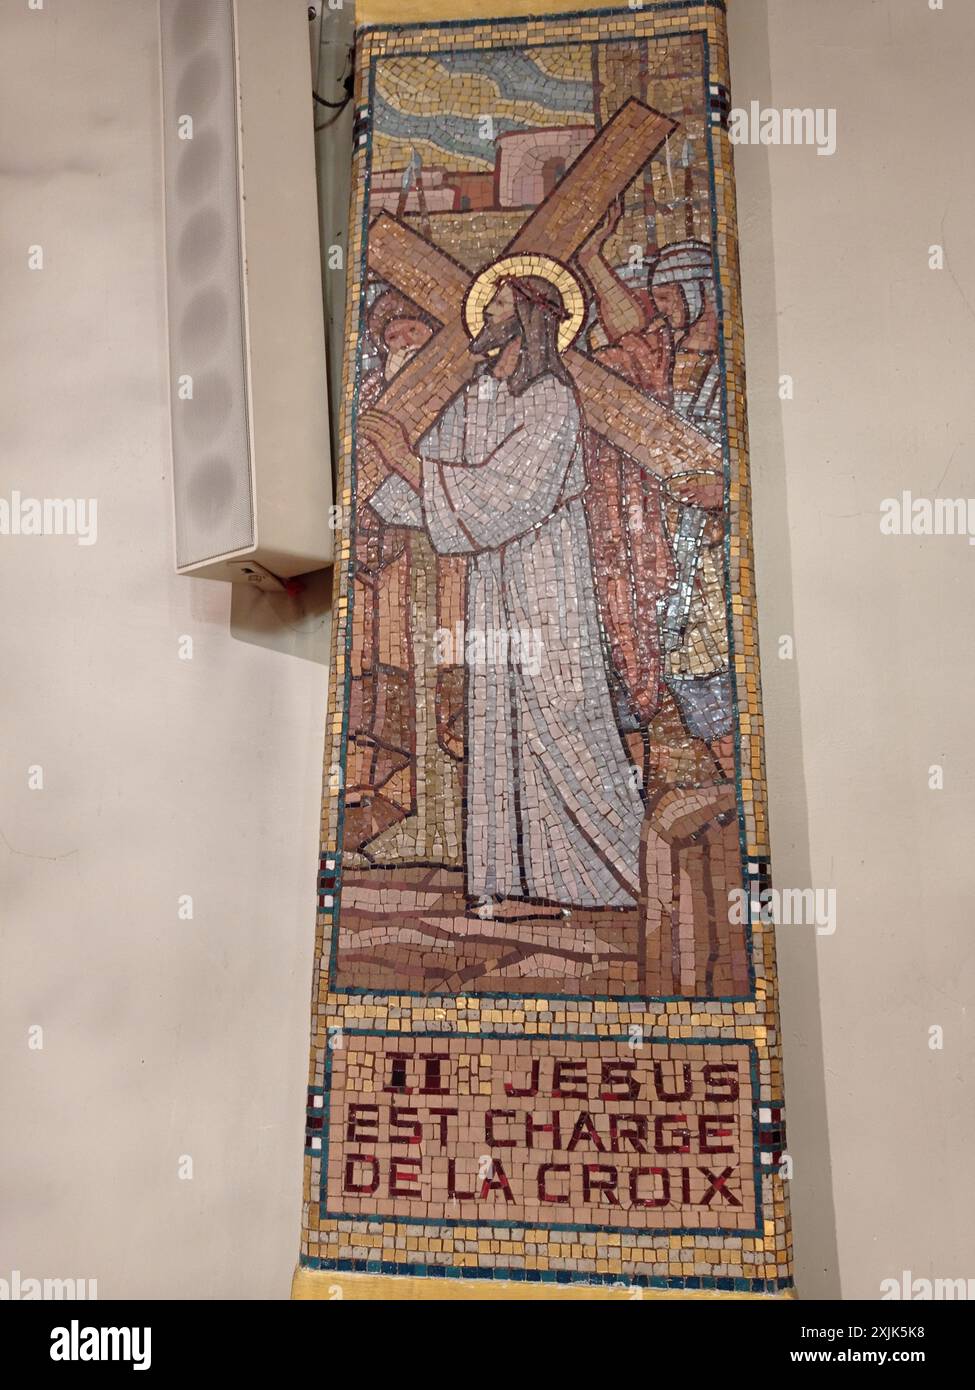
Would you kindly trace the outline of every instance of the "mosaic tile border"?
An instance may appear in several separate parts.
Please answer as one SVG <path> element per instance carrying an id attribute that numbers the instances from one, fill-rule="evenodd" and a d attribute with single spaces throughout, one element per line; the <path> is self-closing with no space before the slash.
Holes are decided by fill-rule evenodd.
<path id="1" fill-rule="evenodd" d="M 592 1284 L 623 1279 L 630 1286 L 674 1292 L 773 1293 L 791 1288 L 791 1244 L 786 1187 L 775 1166 L 781 1153 L 781 1073 L 773 929 L 759 921 L 752 921 L 752 996 L 725 1000 L 620 998 L 562 995 L 531 997 L 480 994 L 428 997 L 402 992 L 335 990 L 329 988 L 332 938 L 340 884 L 338 868 L 342 812 L 325 781 L 309 1091 L 319 1094 L 327 1081 L 330 1032 L 437 1035 L 430 1029 L 450 1029 L 445 1035 L 619 1038 L 631 1024 L 673 1040 L 746 1041 L 754 1048 L 759 1096 L 755 1146 L 760 1155 L 763 1220 L 760 1235 L 737 1241 L 720 1240 L 722 1257 L 737 1273 L 716 1273 L 707 1235 L 679 1233 L 653 1250 L 653 1264 L 666 1265 L 668 1273 L 643 1273 L 626 1254 L 647 1266 L 646 1251 L 621 1252 L 581 1281 Z M 747 436 L 732 153 L 725 123 L 730 100 L 723 3 L 646 4 L 641 10 L 584 10 L 540 18 L 465 19 L 403 27 L 372 25 L 360 31 L 357 84 L 356 199 L 351 226 L 347 341 L 356 342 L 364 289 L 365 198 L 368 191 L 369 128 L 364 117 L 374 62 L 378 57 L 464 47 L 606 40 L 637 37 L 662 38 L 692 29 L 705 35 L 710 113 L 709 160 L 722 351 L 729 529 L 727 547 L 742 839 L 747 879 L 767 883 L 769 858 L 747 455 Z M 301 1269 L 383 1277 L 416 1274 L 416 1264 L 394 1258 L 343 1256 L 349 1237 L 362 1246 L 395 1251 L 399 1223 L 383 1218 L 372 1231 L 343 1232 L 341 1219 L 322 1215 L 322 1156 L 308 1147 L 305 1162 L 305 1216 L 301 1250 Z M 326 770 L 340 762 L 345 729 L 345 687 L 351 643 L 349 572 L 349 533 L 337 538 L 334 657 L 330 680 Z M 561 1286 L 576 1282 L 572 1270 L 554 1268 L 500 1275 L 494 1267 L 444 1266 L 429 1263 L 427 1273 L 447 1281 L 504 1277 Z M 353 402 L 361 373 L 358 352 L 347 361 L 339 502 L 352 508 Z"/>

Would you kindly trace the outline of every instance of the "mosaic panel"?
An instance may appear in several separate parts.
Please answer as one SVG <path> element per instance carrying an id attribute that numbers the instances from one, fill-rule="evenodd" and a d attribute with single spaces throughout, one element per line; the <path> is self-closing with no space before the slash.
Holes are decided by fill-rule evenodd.
<path id="1" fill-rule="evenodd" d="M 302 1268 L 354 1275 L 459 1280 L 624 1284 L 647 1288 L 773 1293 L 791 1286 L 788 1210 L 778 1166 L 784 1141 L 772 933 L 747 907 L 769 884 L 724 17 L 718 3 L 360 29 L 341 501 L 349 522 L 341 534 L 323 815 Z"/>

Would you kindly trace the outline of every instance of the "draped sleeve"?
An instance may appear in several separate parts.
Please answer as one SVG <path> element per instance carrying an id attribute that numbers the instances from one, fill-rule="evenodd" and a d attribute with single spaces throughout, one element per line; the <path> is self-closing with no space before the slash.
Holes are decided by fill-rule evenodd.
<path id="1" fill-rule="evenodd" d="M 551 375 L 535 381 L 518 399 L 519 406 L 510 431 L 481 462 L 450 462 L 421 450 L 423 465 L 422 498 L 426 526 L 435 549 L 442 555 L 498 548 L 524 534 L 551 515 L 562 492 L 567 473 L 579 449 L 579 415 L 570 388 Z"/>

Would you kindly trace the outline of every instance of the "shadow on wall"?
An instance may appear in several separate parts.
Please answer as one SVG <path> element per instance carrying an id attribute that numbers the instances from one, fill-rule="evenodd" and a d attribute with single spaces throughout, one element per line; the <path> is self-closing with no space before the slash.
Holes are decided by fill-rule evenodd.
<path id="1" fill-rule="evenodd" d="M 289 593 L 264 591 L 243 583 L 232 584 L 230 631 L 234 639 L 328 666 L 330 656 L 331 632 L 332 569 L 318 571 L 301 577 L 302 591 L 293 596 Z"/>

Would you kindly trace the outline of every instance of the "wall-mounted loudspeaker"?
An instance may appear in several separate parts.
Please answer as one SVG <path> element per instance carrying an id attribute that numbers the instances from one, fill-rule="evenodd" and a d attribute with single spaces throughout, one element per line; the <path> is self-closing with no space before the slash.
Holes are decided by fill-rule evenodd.
<path id="1" fill-rule="evenodd" d="M 332 479 L 328 426 L 325 348 L 306 5 L 265 0 L 159 0 L 162 62 L 167 287 L 176 562 L 178 572 L 243 581 L 265 573 L 285 579 L 332 563 Z"/>

